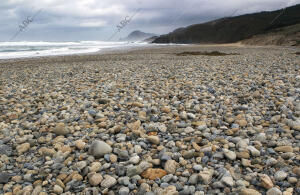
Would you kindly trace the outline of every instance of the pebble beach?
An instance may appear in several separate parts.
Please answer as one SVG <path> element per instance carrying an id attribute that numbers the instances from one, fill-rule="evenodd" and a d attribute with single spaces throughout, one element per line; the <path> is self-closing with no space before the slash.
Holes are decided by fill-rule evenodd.
<path id="1" fill-rule="evenodd" d="M 234 45 L 223 46 L 209 45 L 184 45 L 180 46 L 160 46 L 138 50 L 119 51 L 95 54 L 0 60 L 0 194 L 9 195 L 53 195 L 57 194 L 72 195 L 95 195 L 99 194 L 120 195 L 202 195 L 210 194 L 271 195 L 289 195 L 300 194 L 300 61 L 299 48 L 287 47 L 262 47 Z M 200 52 L 218 51 L 228 54 L 220 56 L 200 55 Z M 177 55 L 185 51 L 187 55 Z M 188 52 L 198 52 L 196 56 Z"/>

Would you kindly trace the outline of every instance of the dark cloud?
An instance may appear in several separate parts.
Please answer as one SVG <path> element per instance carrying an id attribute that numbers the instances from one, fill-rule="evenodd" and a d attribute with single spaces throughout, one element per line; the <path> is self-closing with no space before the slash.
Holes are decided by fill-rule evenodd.
<path id="1" fill-rule="evenodd" d="M 140 10 L 133 18 L 131 22 L 114 38 L 117 39 L 121 36 L 125 36 L 130 32 L 137 29 L 148 32 L 160 34 L 166 33 L 172 31 L 176 28 L 229 16 L 233 14 L 238 15 L 260 11 L 270 11 L 293 5 L 300 3 L 300 0 L 233 0 L 163 0 L 153 0 L 151 1 L 145 0 L 65 0 L 6 0 L 0 4 L 0 23 L 1 27 L 0 34 L 0 41 L 7 41 L 18 30 L 18 26 L 29 16 L 34 15 L 38 10 L 42 9 L 42 11 L 28 27 L 15 40 L 47 40 L 51 41 L 92 40 L 106 40 L 117 30 L 116 26 L 127 16 L 133 15 L 138 10 Z"/>

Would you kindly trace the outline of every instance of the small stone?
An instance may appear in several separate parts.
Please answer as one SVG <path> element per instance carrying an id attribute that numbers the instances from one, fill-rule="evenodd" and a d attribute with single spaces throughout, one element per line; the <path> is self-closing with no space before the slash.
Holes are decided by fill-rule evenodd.
<path id="1" fill-rule="evenodd" d="M 113 154 L 112 153 L 109 157 L 110 162 L 112 163 L 116 163 L 118 160 L 118 156 Z"/>
<path id="2" fill-rule="evenodd" d="M 204 170 L 199 173 L 199 177 L 202 182 L 203 180 L 203 183 L 207 185 L 208 184 L 210 183 L 214 172 L 214 170 L 210 169 L 204 168 Z"/>
<path id="3" fill-rule="evenodd" d="M 137 121 L 133 123 L 128 123 L 127 126 L 129 129 L 133 131 L 134 130 L 138 130 L 139 129 L 141 125 L 141 121 L 137 120 L 139 121 Z"/>
<path id="4" fill-rule="evenodd" d="M 167 187 L 161 192 L 161 195 L 178 195 L 179 193 L 177 191 L 175 186 L 171 185 Z"/>
<path id="5" fill-rule="evenodd" d="M 112 187 L 112 186 L 116 185 L 117 181 L 114 177 L 107 175 L 106 176 L 105 174 L 104 179 L 101 183 L 101 187 L 108 188 Z"/>
<path id="6" fill-rule="evenodd" d="M 93 173 L 91 177 L 90 175 L 89 182 L 92 186 L 96 186 L 100 184 L 101 183 L 103 179 L 102 175 L 98 173 L 94 173 L 94 175 Z"/>
<path id="7" fill-rule="evenodd" d="M 241 139 L 243 140 L 238 141 L 236 145 L 236 148 L 240 149 L 244 149 L 248 147 L 248 141 L 244 139 Z"/>
<path id="8" fill-rule="evenodd" d="M 90 147 L 89 152 L 92 155 L 96 158 L 98 158 L 102 157 L 106 154 L 108 154 L 112 152 L 112 148 L 106 143 L 105 142 L 96 140 L 95 142 L 94 140 Z"/>
<path id="9" fill-rule="evenodd" d="M 246 167 L 250 167 L 251 165 L 251 161 L 247 159 L 242 159 L 242 165 Z"/>
<path id="10" fill-rule="evenodd" d="M 189 178 L 188 183 L 192 185 L 196 185 L 198 181 L 198 174 L 192 174 Z"/>
<path id="11" fill-rule="evenodd" d="M 160 140 L 158 136 L 148 136 L 147 139 L 150 143 L 157 145 L 161 144 L 160 143 Z"/>
<path id="12" fill-rule="evenodd" d="M 63 187 L 62 189 L 59 185 L 55 185 L 53 189 L 53 192 L 57 194 L 62 194 L 63 192 Z"/>
<path id="13" fill-rule="evenodd" d="M 192 127 L 188 127 L 186 128 L 185 128 L 184 132 L 187 134 L 193 133 L 195 131 Z"/>
<path id="14" fill-rule="evenodd" d="M 236 158 L 236 153 L 227 149 L 223 149 L 223 150 L 225 157 L 229 159 L 230 160 L 235 160 Z"/>
<path id="15" fill-rule="evenodd" d="M 262 185 L 265 189 L 269 189 L 273 187 L 274 186 L 272 181 L 268 175 L 263 174 L 263 175 L 260 176 L 261 182 L 261 187 Z"/>
<path id="16" fill-rule="evenodd" d="M 161 182 L 168 183 L 173 179 L 173 175 L 172 174 L 168 174 L 170 175 L 167 175 L 163 177 L 162 178 L 161 180 L 163 181 Z"/>
<path id="17" fill-rule="evenodd" d="M 25 153 L 23 152 L 27 152 L 30 148 L 30 144 L 28 143 L 24 143 L 22 144 L 17 146 L 16 149 L 19 155 Z"/>
<path id="18" fill-rule="evenodd" d="M 85 142 L 84 142 L 81 140 L 77 140 L 75 141 L 75 145 L 79 150 L 83 150 L 85 147 Z"/>
<path id="19" fill-rule="evenodd" d="M 128 195 L 130 191 L 128 187 L 121 187 L 119 191 L 119 195 Z"/>
<path id="20" fill-rule="evenodd" d="M 278 188 L 274 187 L 270 189 L 266 192 L 266 195 L 282 195 L 282 193 Z"/>
<path id="21" fill-rule="evenodd" d="M 99 162 L 94 162 L 90 165 L 89 170 L 91 172 L 98 172 L 99 171 L 101 167 L 101 163 Z"/>
<path id="22" fill-rule="evenodd" d="M 248 146 L 247 149 L 248 150 L 250 151 L 252 156 L 256 156 L 254 157 L 260 156 L 260 151 L 258 150 L 253 146 Z"/>
<path id="23" fill-rule="evenodd" d="M 248 158 L 250 158 L 249 152 L 247 151 L 243 151 L 241 152 L 237 152 L 236 154 L 238 158 L 250 159 Z"/>
<path id="24" fill-rule="evenodd" d="M 118 148 L 115 148 L 114 151 L 115 154 L 117 154 L 119 159 L 122 160 L 128 160 L 129 156 L 128 151 L 126 150 L 122 150 Z"/>
<path id="25" fill-rule="evenodd" d="M 5 172 L 0 172 L 0 184 L 4 184 L 8 183 L 11 176 L 7 173 Z"/>
<path id="26" fill-rule="evenodd" d="M 43 190 L 41 185 L 37 185 L 32 192 L 31 195 L 39 195 L 39 193 Z"/>
<path id="27" fill-rule="evenodd" d="M 293 169 L 293 173 L 300 177 L 300 167 L 296 167 L 294 168 Z"/>
<path id="28" fill-rule="evenodd" d="M 294 184 L 298 182 L 296 181 L 298 181 L 296 177 L 290 177 L 289 176 L 288 181 L 290 184 Z"/>
<path id="29" fill-rule="evenodd" d="M 74 180 L 78 181 L 82 181 L 83 179 L 83 177 L 79 174 L 74 174 L 72 178 Z"/>
<path id="30" fill-rule="evenodd" d="M 274 176 L 274 179 L 277 181 L 283 181 L 288 175 L 286 172 L 282 171 L 277 171 Z"/>
<path id="31" fill-rule="evenodd" d="M 175 174 L 178 163 L 174 160 L 169 160 L 165 163 L 165 167 L 164 168 L 166 172 L 167 170 L 167 173 L 171 174 Z"/>
<path id="32" fill-rule="evenodd" d="M 234 181 L 232 177 L 230 176 L 223 176 L 221 180 L 223 183 L 230 187 L 232 187 L 234 185 Z"/>
<path id="33" fill-rule="evenodd" d="M 129 162 L 133 164 L 138 164 L 140 161 L 140 157 L 138 156 L 134 156 L 130 158 Z"/>
<path id="34" fill-rule="evenodd" d="M 242 189 L 239 194 L 240 195 L 261 195 L 261 193 L 253 189 Z"/>
<path id="35" fill-rule="evenodd" d="M 130 177 L 135 176 L 133 175 L 138 175 L 143 172 L 143 171 L 140 166 L 131 166 L 133 167 L 128 167 L 126 173 L 127 176 Z"/>
<path id="36" fill-rule="evenodd" d="M 292 186 L 291 188 L 287 188 L 286 191 L 283 192 L 283 195 L 293 195 L 294 188 L 293 190 Z"/>
<path id="37" fill-rule="evenodd" d="M 53 133 L 57 135 L 67 135 L 69 133 L 69 129 L 67 127 L 66 128 L 64 123 L 58 123 L 54 129 L 53 127 Z"/>

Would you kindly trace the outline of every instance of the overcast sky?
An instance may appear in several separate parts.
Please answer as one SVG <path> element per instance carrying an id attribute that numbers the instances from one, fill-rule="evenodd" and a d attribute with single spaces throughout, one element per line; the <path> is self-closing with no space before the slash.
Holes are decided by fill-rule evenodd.
<path id="1" fill-rule="evenodd" d="M 1 27 L 0 32 L 0 41 L 7 41 L 19 30 L 19 26 L 27 17 L 31 17 L 40 10 L 42 10 L 36 17 L 33 22 L 28 25 L 25 30 L 18 35 L 14 41 L 19 41 L 23 40 L 32 41 L 68 41 L 91 40 L 108 40 L 117 29 L 117 25 L 128 16 L 134 15 L 132 19 L 113 39 L 118 39 L 125 36 L 132 31 L 137 29 L 146 32 L 161 34 L 167 33 L 177 28 L 220 18 L 233 15 L 238 15 L 260 11 L 271 11 L 300 3 L 300 0 L 199 0 L 1 0 L 0 7 L 0 23 Z"/>

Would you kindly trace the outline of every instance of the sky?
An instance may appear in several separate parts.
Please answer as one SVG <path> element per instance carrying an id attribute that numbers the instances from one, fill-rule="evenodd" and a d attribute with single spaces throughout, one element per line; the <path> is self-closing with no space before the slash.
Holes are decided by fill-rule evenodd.
<path id="1" fill-rule="evenodd" d="M 271 11 L 281 9 L 288 6 L 299 4 L 300 0 L 1 0 L 0 7 L 0 41 L 10 41 L 19 30 L 23 21 L 35 15 L 35 18 L 11 41 L 91 41 L 96 40 L 100 41 L 117 40 L 122 37 L 126 37 L 129 33 L 135 30 L 140 30 L 144 32 L 160 34 L 165 34 L 174 30 L 177 28 L 208 21 L 224 17 L 234 16 L 261 11 Z M 116 32 L 122 21 L 129 19 L 131 17 L 130 21 L 125 22 L 120 32 Z"/>

